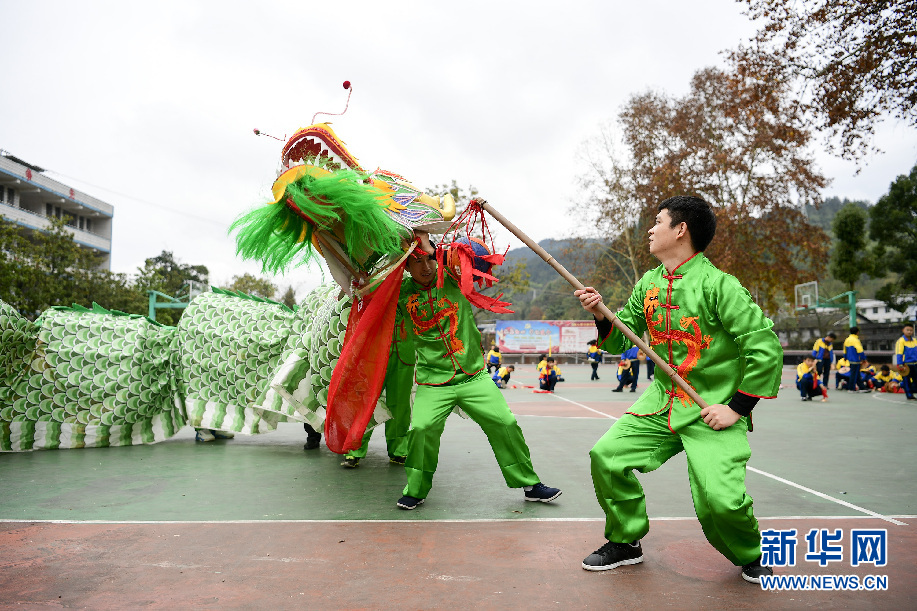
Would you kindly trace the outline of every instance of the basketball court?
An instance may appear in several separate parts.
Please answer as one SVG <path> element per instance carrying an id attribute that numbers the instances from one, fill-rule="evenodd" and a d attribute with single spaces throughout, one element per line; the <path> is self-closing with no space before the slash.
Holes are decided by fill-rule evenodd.
<path id="1" fill-rule="evenodd" d="M 555 504 L 525 503 L 520 490 L 507 489 L 483 433 L 471 422 L 449 417 L 432 494 L 415 512 L 394 507 L 405 481 L 403 469 L 389 463 L 381 431 L 374 436 L 367 458 L 352 471 L 339 466 L 340 458 L 326 449 L 305 452 L 302 426 L 285 423 L 272 434 L 196 444 L 190 427 L 166 442 L 147 446 L 0 454 L 0 609 L 56 608 L 349 609 L 491 608 L 496 609 L 599 608 L 840 608 L 899 609 L 913 607 L 917 574 L 917 456 L 912 433 L 917 423 L 917 406 L 902 395 L 831 393 L 828 403 L 800 401 L 789 366 L 778 399 L 761 402 L 755 412 L 747 483 L 762 530 L 798 530 L 797 566 L 775 568 L 776 575 L 886 576 L 887 591 L 766 591 L 741 579 L 738 571 L 706 542 L 693 512 L 684 457 L 679 455 L 655 472 L 642 476 L 652 528 L 643 542 L 645 563 L 604 572 L 584 572 L 580 561 L 603 543 L 603 516 L 593 492 L 587 451 L 638 395 L 613 392 L 614 366 L 599 366 L 600 381 L 589 382 L 589 366 L 566 365 L 555 395 L 533 393 L 530 387 L 503 391 L 522 427 L 541 480 L 564 491 Z M 887 565 L 851 564 L 850 529 L 887 530 Z M 824 566 L 804 559 L 806 532 L 822 528 L 843 530 L 844 559 Z M 535 385 L 534 365 L 518 366 L 511 383 Z M 647 387 L 643 369 L 639 389 Z"/>

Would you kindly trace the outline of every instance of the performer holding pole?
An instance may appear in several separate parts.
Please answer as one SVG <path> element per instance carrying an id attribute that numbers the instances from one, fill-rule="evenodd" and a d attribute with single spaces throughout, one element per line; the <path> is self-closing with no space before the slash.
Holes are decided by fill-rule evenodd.
<path id="1" fill-rule="evenodd" d="M 699 198 L 680 196 L 663 201 L 649 235 L 650 251 L 662 263 L 639 280 L 626 306 L 615 316 L 602 303 L 602 297 L 593 287 L 583 287 L 568 273 L 532 247 L 577 289 L 574 294 L 595 317 L 604 350 L 620 352 L 630 340 L 660 367 L 655 380 L 632 407 L 597 443 L 590 453 L 595 494 L 606 515 L 605 544 L 583 561 L 583 569 L 599 571 L 644 561 L 640 540 L 650 530 L 642 487 L 632 471 L 651 472 L 684 449 L 686 454 L 695 509 L 709 543 L 741 569 L 742 578 L 755 584 L 772 569 L 761 566 L 760 533 L 745 486 L 745 466 L 751 454 L 747 438 L 751 411 L 759 399 L 776 397 L 782 366 L 782 348 L 769 320 L 735 278 L 718 270 L 702 254 L 715 234 L 716 218 L 708 203 Z M 670 362 L 664 361 L 638 338 L 646 330 L 653 345 L 663 345 Z M 502 222 L 502 218 L 485 204 L 485 209 Z"/>
<path id="2" fill-rule="evenodd" d="M 675 382 L 694 402 L 703 407 L 708 407 L 704 401 L 691 386 L 687 384 L 677 372 L 664 360 L 651 349 L 644 341 L 622 322 L 600 301 L 593 307 L 629 340 L 641 350 Z M 490 205 L 482 200 L 472 200 L 468 206 L 478 205 L 492 216 L 558 272 L 572 286 L 578 290 L 585 289 L 584 285 L 540 246 L 519 229 Z"/>

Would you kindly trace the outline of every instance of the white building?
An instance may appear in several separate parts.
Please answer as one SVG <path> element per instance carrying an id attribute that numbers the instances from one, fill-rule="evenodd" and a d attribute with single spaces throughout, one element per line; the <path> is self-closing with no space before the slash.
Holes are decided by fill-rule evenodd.
<path id="1" fill-rule="evenodd" d="M 5 151 L 0 150 L 0 215 L 13 222 L 31 231 L 45 231 L 50 225 L 49 217 L 69 217 L 68 226 L 76 243 L 104 255 L 99 267 L 110 270 L 113 206 L 43 175 L 44 169 L 17 158 Z"/>
<path id="2" fill-rule="evenodd" d="M 856 304 L 857 312 L 870 321 L 876 323 L 913 321 L 917 312 L 917 306 L 912 305 L 908 307 L 907 311 L 903 313 L 890 309 L 884 302 L 873 299 L 859 299 Z"/>

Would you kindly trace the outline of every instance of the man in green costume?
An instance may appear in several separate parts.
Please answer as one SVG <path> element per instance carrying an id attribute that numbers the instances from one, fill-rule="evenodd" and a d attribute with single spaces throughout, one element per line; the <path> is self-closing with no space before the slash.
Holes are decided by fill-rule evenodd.
<path id="1" fill-rule="evenodd" d="M 526 501 L 551 502 L 561 495 L 561 490 L 543 485 L 532 467 L 529 450 L 520 428 L 501 393 L 487 374 L 481 348 L 481 336 L 474 322 L 472 307 L 452 278 L 446 274 L 443 288 L 437 288 L 437 266 L 434 249 L 426 233 L 416 231 L 419 243 L 406 263 L 411 276 L 402 285 L 398 306 L 399 316 L 407 321 L 408 334 L 413 336 L 417 365 L 415 378 L 418 385 L 409 432 L 406 464 L 407 483 L 397 504 L 400 509 L 413 510 L 424 501 L 430 491 L 438 460 L 440 441 L 448 415 L 456 405 L 483 429 L 487 436 L 507 485 L 512 488 L 524 488 Z"/>
<path id="2" fill-rule="evenodd" d="M 684 449 L 696 513 L 709 542 L 736 566 L 742 566 L 741 577 L 758 584 L 762 575 L 772 574 L 770 568 L 761 566 L 760 533 L 745 486 L 745 468 L 750 455 L 747 433 L 752 409 L 760 398 L 776 397 L 782 368 L 782 348 L 769 320 L 735 278 L 717 269 L 702 254 L 716 232 L 716 217 L 708 203 L 697 197 L 679 196 L 663 201 L 649 235 L 649 250 L 662 264 L 644 275 L 617 317 L 638 335 L 648 332 L 656 350 L 710 405 L 702 410 L 658 368 L 655 380 L 625 415 L 613 425 L 590 452 L 592 475 L 597 498 L 606 515 L 605 538 L 609 541 L 583 561 L 583 569 L 597 571 L 643 562 L 640 539 L 649 532 L 643 489 L 632 471 L 651 472 Z M 628 341 L 596 309 L 602 297 L 593 287 L 575 291 L 584 308 L 594 314 L 604 350 L 615 353 L 624 350 Z"/>
<path id="3" fill-rule="evenodd" d="M 396 319 L 385 379 L 386 404 L 393 418 L 385 421 L 385 435 L 390 463 L 404 466 L 407 452 L 407 436 L 411 419 L 411 392 L 413 385 L 415 362 L 414 348 L 408 328 L 409 323 L 399 312 Z M 375 428 L 371 428 L 363 435 L 361 447 L 346 454 L 341 466 L 355 468 L 366 455 L 370 438 Z"/>

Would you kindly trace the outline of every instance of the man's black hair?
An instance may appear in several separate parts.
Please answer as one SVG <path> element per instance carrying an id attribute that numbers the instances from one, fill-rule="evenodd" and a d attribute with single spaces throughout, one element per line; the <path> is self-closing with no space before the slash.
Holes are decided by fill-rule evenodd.
<path id="1" fill-rule="evenodd" d="M 833 339 L 837 339 L 837 334 L 836 336 L 835 332 L 831 331 L 826 336 L 826 337 L 830 337 Z"/>
<path id="2" fill-rule="evenodd" d="M 855 335 L 859 333 L 859 328 L 856 326 L 852 326 L 854 327 L 850 327 L 850 334 L 851 334 Z"/>
<path id="3" fill-rule="evenodd" d="M 712 240 L 715 234 L 717 221 L 712 207 L 702 198 L 694 196 L 677 196 L 666 199 L 658 205 L 658 211 L 668 210 L 671 218 L 671 228 L 682 222 L 686 222 L 693 249 L 697 252 L 703 252 Z"/>
<path id="4" fill-rule="evenodd" d="M 915 325 L 914 324 L 910 322 L 906 322 L 903 326 L 902 328 L 904 328 L 909 327 L 914 328 Z"/>

